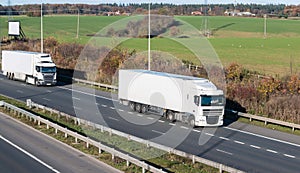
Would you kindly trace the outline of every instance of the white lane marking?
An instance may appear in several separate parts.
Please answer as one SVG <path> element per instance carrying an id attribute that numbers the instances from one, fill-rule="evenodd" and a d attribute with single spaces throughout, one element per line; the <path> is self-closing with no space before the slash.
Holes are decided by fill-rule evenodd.
<path id="1" fill-rule="evenodd" d="M 50 99 L 46 98 L 42 98 L 42 99 L 48 101 L 52 101 Z"/>
<path id="2" fill-rule="evenodd" d="M 147 119 L 152 120 L 155 118 L 149 117 L 147 117 Z"/>
<path id="3" fill-rule="evenodd" d="M 218 137 L 221 139 L 229 141 L 229 139 L 224 137 Z"/>
<path id="4" fill-rule="evenodd" d="M 52 171 L 56 173 L 60 173 L 60 172 L 44 162 L 28 152 L 20 147 L 13 143 L 7 139 L 0 135 L 0 138 L 9 144 L 25 154 L 38 162 L 46 167 Z"/>
<path id="5" fill-rule="evenodd" d="M 216 151 L 230 155 L 232 155 L 234 154 L 223 150 L 217 149 L 216 150 Z"/>
<path id="6" fill-rule="evenodd" d="M 161 135 L 165 134 L 165 133 L 154 130 L 151 131 L 159 134 L 163 134 Z"/>
<path id="7" fill-rule="evenodd" d="M 51 93 L 53 91 L 47 90 L 46 91 L 46 92 Z"/>
<path id="8" fill-rule="evenodd" d="M 125 111 L 121 109 L 117 109 L 121 112 L 123 112 Z"/>
<path id="9" fill-rule="evenodd" d="M 19 90 L 16 91 L 19 93 L 25 93 L 23 91 Z"/>
<path id="10" fill-rule="evenodd" d="M 142 117 L 144 116 L 141 114 L 137 114 L 137 116 Z"/>
<path id="11" fill-rule="evenodd" d="M 130 114 L 135 114 L 132 112 L 127 112 Z"/>
<path id="12" fill-rule="evenodd" d="M 194 133 L 195 132 L 201 133 L 201 131 L 193 129 Z"/>
<path id="13" fill-rule="evenodd" d="M 87 95 L 92 96 L 99 98 L 100 98 L 112 101 L 119 102 L 118 100 L 105 97 L 96 95 L 94 94 L 88 93 L 81 91 L 68 88 L 59 86 L 58 88 L 68 90 L 70 91 L 79 93 Z"/>
<path id="14" fill-rule="evenodd" d="M 107 117 L 112 120 L 119 121 L 118 119 L 111 117 Z"/>
<path id="15" fill-rule="evenodd" d="M 215 135 L 208 133 L 204 133 L 209 136 L 213 136 Z"/>
<path id="16" fill-rule="evenodd" d="M 180 128 L 185 129 L 190 129 L 184 126 L 180 126 Z"/>
<path id="17" fill-rule="evenodd" d="M 266 151 L 277 154 L 278 152 L 273 150 L 267 149 Z"/>
<path id="18" fill-rule="evenodd" d="M 234 142 L 239 144 L 244 145 L 245 143 L 240 141 L 234 140 Z"/>
<path id="19" fill-rule="evenodd" d="M 74 109 L 78 110 L 82 110 L 82 108 L 76 107 L 74 105 Z"/>
<path id="20" fill-rule="evenodd" d="M 174 126 L 176 125 L 173 123 L 169 123 L 169 125 Z"/>
<path id="21" fill-rule="evenodd" d="M 297 158 L 295 156 L 287 154 L 283 154 L 284 156 L 292 158 Z"/>
<path id="22" fill-rule="evenodd" d="M 235 129 L 229 127 L 225 127 L 223 128 L 228 129 L 234 131 L 240 132 L 245 134 L 252 135 L 254 136 L 263 138 L 274 141 L 286 144 L 298 147 L 300 147 L 300 144 L 296 144 L 294 143 L 281 140 L 269 137 L 264 136 L 262 135 L 256 134 L 249 132 L 241 130 Z"/>
<path id="23" fill-rule="evenodd" d="M 261 147 L 253 145 L 250 145 L 250 147 L 258 149 L 261 149 Z"/>
<path id="24" fill-rule="evenodd" d="M 163 123 L 166 121 L 158 120 L 158 122 Z"/>
<path id="25" fill-rule="evenodd" d="M 110 109 L 115 110 L 115 108 L 114 107 L 110 107 Z"/>
<path id="26" fill-rule="evenodd" d="M 108 107 L 109 106 L 103 104 L 100 106 L 104 107 Z"/>
<path id="27" fill-rule="evenodd" d="M 27 85 L 22 83 L 22 84 L 20 85 L 25 86 Z"/>
<path id="28" fill-rule="evenodd" d="M 75 97 L 71 97 L 76 100 L 80 100 L 82 99 Z"/>

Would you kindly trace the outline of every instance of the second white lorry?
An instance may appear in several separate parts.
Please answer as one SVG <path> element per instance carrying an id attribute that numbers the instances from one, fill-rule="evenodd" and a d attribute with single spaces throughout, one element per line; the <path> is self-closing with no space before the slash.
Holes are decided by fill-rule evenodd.
<path id="1" fill-rule="evenodd" d="M 12 51 L 2 50 L 2 70 L 4 75 L 8 78 L 14 80 L 14 79 L 21 80 L 34 85 L 56 85 L 56 66 L 53 62 L 51 56 L 48 54 L 35 52 L 19 51 Z"/>
<path id="2" fill-rule="evenodd" d="M 225 103 L 224 95 L 222 90 L 218 90 L 216 86 L 213 83 L 206 79 L 180 75 L 144 70 L 119 70 L 119 77 L 118 96 L 121 104 L 129 106 L 134 111 L 142 113 L 150 112 L 165 116 L 168 120 L 173 121 L 178 120 L 187 123 L 191 126 L 219 126 L 223 125 L 223 119 Z"/>

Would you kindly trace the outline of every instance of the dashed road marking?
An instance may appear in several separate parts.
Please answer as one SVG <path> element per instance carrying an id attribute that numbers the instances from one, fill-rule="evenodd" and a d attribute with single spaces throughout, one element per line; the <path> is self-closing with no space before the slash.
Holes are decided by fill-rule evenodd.
<path id="1" fill-rule="evenodd" d="M 51 93 L 53 91 L 47 90 L 46 91 L 46 92 Z"/>
<path id="2" fill-rule="evenodd" d="M 121 112 L 123 112 L 125 111 L 121 109 L 117 109 Z"/>
<path id="3" fill-rule="evenodd" d="M 282 154 L 285 156 L 291 158 L 297 158 L 295 156 L 287 154 Z"/>
<path id="4" fill-rule="evenodd" d="M 253 145 L 250 145 L 250 147 L 258 149 L 261 149 L 261 147 Z"/>
<path id="5" fill-rule="evenodd" d="M 182 126 L 179 128 L 186 129 L 190 129 L 186 127 L 184 127 L 186 126 Z"/>
<path id="6" fill-rule="evenodd" d="M 46 98 L 42 98 L 42 99 L 48 101 L 52 101 L 50 99 Z"/>
<path id="7" fill-rule="evenodd" d="M 146 118 L 152 120 L 155 118 L 149 117 Z"/>
<path id="8" fill-rule="evenodd" d="M 112 120 L 119 121 L 118 119 L 111 117 L 107 117 Z"/>
<path id="9" fill-rule="evenodd" d="M 239 141 L 235 140 L 234 142 L 238 144 L 244 145 L 246 143 Z"/>
<path id="10" fill-rule="evenodd" d="M 75 97 L 71 97 L 75 100 L 80 100 L 80 98 Z"/>
<path id="11" fill-rule="evenodd" d="M 213 136 L 215 135 L 208 133 L 204 133 L 209 136 Z"/>
<path id="12" fill-rule="evenodd" d="M 169 123 L 169 125 L 174 126 L 176 125 L 173 123 Z"/>
<path id="13" fill-rule="evenodd" d="M 16 91 L 19 93 L 25 93 L 23 91 L 19 90 Z"/>
<path id="14" fill-rule="evenodd" d="M 135 114 L 132 112 L 127 112 L 130 114 Z"/>
<path id="15" fill-rule="evenodd" d="M 158 120 L 158 122 L 163 123 L 166 121 Z"/>
<path id="16" fill-rule="evenodd" d="M 100 106 L 104 107 L 108 107 L 109 106 L 103 104 Z"/>
<path id="17" fill-rule="evenodd" d="M 217 151 L 225 154 L 232 155 L 234 154 L 223 150 L 217 149 L 215 150 Z"/>
<path id="18" fill-rule="evenodd" d="M 163 134 L 161 135 L 165 134 L 165 133 L 154 130 L 151 131 L 159 134 Z"/>
<path id="19" fill-rule="evenodd" d="M 137 114 L 137 116 L 142 117 L 144 116 L 141 114 Z"/>
<path id="20" fill-rule="evenodd" d="M 224 137 L 218 137 L 221 139 L 229 141 L 229 139 Z"/>
<path id="21" fill-rule="evenodd" d="M 266 151 L 277 154 L 278 152 L 273 150 L 267 149 Z"/>
<path id="22" fill-rule="evenodd" d="M 201 131 L 193 129 L 194 133 L 195 132 L 201 133 Z"/>
<path id="23" fill-rule="evenodd" d="M 114 107 L 110 107 L 110 109 L 115 110 L 115 108 Z"/>

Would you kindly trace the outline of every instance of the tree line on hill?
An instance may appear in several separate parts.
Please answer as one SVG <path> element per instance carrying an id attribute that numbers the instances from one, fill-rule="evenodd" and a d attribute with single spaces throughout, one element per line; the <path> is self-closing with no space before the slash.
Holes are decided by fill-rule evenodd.
<path id="1" fill-rule="evenodd" d="M 213 16 L 220 15 L 224 15 L 224 11 L 233 11 L 250 12 L 258 16 L 262 16 L 265 14 L 281 15 L 286 14 L 290 16 L 300 16 L 300 6 L 287 6 L 283 4 L 269 4 L 265 5 L 257 4 L 216 4 L 206 5 L 202 4 L 196 5 L 180 5 L 170 4 L 156 3 L 151 5 L 151 10 L 152 14 L 167 15 L 190 15 L 197 10 L 202 15 L 209 15 Z M 128 15 L 133 14 L 143 14 L 147 13 L 148 8 L 148 4 L 144 3 L 140 4 L 128 3 L 130 4 L 118 4 L 101 4 L 97 5 L 79 4 L 43 4 L 43 14 L 47 15 L 60 14 L 76 14 L 79 12 L 80 14 L 97 15 L 109 15 L 109 12 L 119 12 L 116 14 L 124 14 Z M 4 6 L 0 5 L 0 15 L 21 15 L 36 16 L 40 16 L 40 4 L 34 4 L 32 5 L 26 5 Z M 193 14 L 199 14 L 198 12 Z"/>

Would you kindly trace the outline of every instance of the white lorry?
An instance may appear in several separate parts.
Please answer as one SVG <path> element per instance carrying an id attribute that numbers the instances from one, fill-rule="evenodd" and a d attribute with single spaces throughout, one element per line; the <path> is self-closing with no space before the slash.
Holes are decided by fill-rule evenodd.
<path id="1" fill-rule="evenodd" d="M 165 117 L 170 121 L 178 120 L 187 123 L 191 126 L 219 126 L 223 125 L 223 119 L 225 104 L 225 98 L 222 90 L 218 90 L 216 86 L 213 83 L 206 79 L 180 75 L 144 70 L 119 70 L 119 78 L 118 95 L 120 103 L 124 105 L 129 106 L 131 110 L 143 113 L 149 112 L 158 114 Z"/>
<path id="2" fill-rule="evenodd" d="M 19 51 L 10 51 L 2 50 L 2 70 L 4 75 L 8 78 L 13 80 L 15 79 L 25 81 L 28 83 L 36 85 L 56 85 L 56 66 L 53 62 L 49 54 L 35 52 Z"/>

